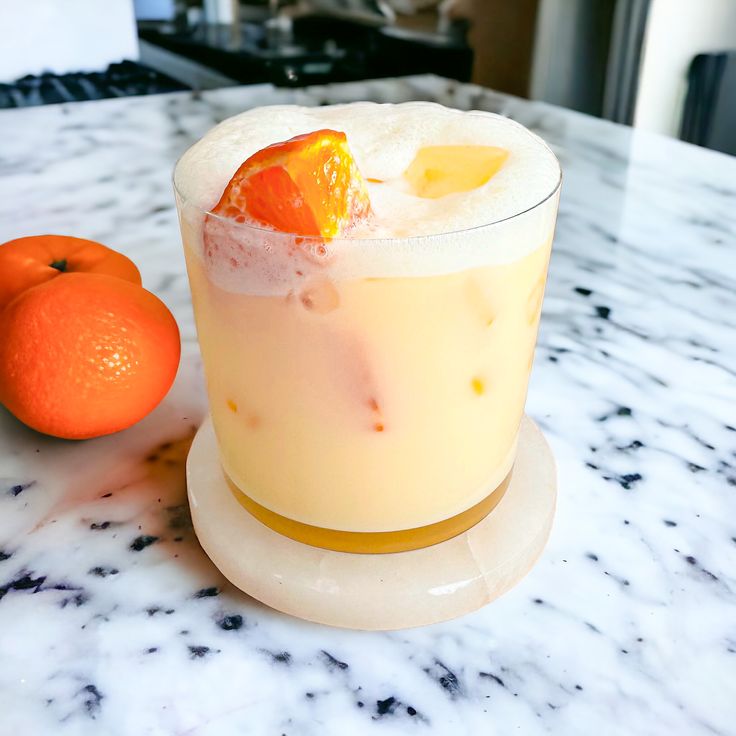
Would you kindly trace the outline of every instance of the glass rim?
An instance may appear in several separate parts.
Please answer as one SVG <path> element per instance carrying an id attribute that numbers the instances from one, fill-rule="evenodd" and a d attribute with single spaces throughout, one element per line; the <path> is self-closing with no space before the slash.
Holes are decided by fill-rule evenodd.
<path id="1" fill-rule="evenodd" d="M 354 237 L 338 236 L 326 238 L 318 235 L 307 235 L 276 230 L 250 222 L 241 223 L 195 204 L 181 192 L 176 181 L 176 172 L 185 152 L 176 161 L 171 176 L 172 187 L 178 200 L 185 206 L 192 207 L 205 217 L 212 218 L 230 227 L 274 236 L 281 236 L 285 238 L 320 241 L 368 242 L 406 241 L 418 242 L 461 235 L 495 227 L 524 216 L 543 206 L 559 192 L 562 184 L 563 174 L 559 160 L 545 140 L 531 131 L 528 131 L 541 141 L 557 163 L 558 175 L 553 187 L 545 196 L 525 209 L 502 218 L 470 227 L 419 235 L 372 237 Z M 522 124 L 512 120 L 516 124 L 521 126 Z"/>

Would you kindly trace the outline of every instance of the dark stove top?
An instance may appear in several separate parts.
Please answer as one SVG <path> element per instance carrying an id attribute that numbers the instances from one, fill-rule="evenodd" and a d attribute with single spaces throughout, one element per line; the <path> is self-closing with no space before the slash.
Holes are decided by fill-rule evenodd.
<path id="1" fill-rule="evenodd" d="M 0 108 L 24 107 L 65 102 L 91 100 L 185 90 L 189 88 L 179 82 L 143 65 L 130 61 L 111 64 L 104 72 L 56 74 L 47 73 L 37 76 L 26 76 L 10 84 L 0 84 Z"/>
<path id="2" fill-rule="evenodd" d="M 243 22 L 234 35 L 232 26 L 203 24 L 190 29 L 174 29 L 161 24 L 139 24 L 139 35 L 142 39 L 216 70 L 243 84 L 269 82 L 279 86 L 298 86 L 422 73 L 431 73 L 468 82 L 472 65 L 472 51 L 463 38 L 450 35 L 416 33 L 393 28 L 373 27 L 337 18 L 314 15 L 294 19 L 289 32 L 285 34 L 263 23 Z"/>

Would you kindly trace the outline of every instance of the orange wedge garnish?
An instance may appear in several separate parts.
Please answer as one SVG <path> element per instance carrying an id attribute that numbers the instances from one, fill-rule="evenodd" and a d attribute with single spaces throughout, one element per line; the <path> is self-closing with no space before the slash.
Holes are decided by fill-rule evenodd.
<path id="1" fill-rule="evenodd" d="M 370 204 L 365 183 L 350 152 L 345 133 L 325 129 L 298 136 L 287 141 L 273 144 L 252 155 L 238 169 L 230 181 L 213 212 L 240 222 L 253 221 L 280 231 L 298 235 L 331 238 L 341 235 L 352 224 L 370 212 Z"/>

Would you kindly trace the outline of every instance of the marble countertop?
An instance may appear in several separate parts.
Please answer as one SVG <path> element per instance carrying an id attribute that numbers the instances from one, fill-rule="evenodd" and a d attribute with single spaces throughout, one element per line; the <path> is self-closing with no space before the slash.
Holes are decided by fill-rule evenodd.
<path id="1" fill-rule="evenodd" d="M 178 380 L 165 402 L 142 423 L 116 436 L 76 443 L 41 437 L 0 412 L 0 734 L 148 735 L 503 734 L 736 734 L 736 159 L 567 111 L 428 76 L 300 90 L 278 90 L 260 86 L 0 112 L 0 242 L 31 233 L 58 232 L 98 239 L 130 255 L 140 265 L 145 285 L 170 305 L 181 327 L 185 350 Z M 268 609 L 227 584 L 196 544 L 186 506 L 183 467 L 187 445 L 205 410 L 203 384 L 170 183 L 175 158 L 215 122 L 250 106 L 287 101 L 318 103 L 363 98 L 387 101 L 425 99 L 508 114 L 546 137 L 565 167 L 563 194 L 528 408 L 552 444 L 559 466 L 559 508 L 550 543 L 541 561 L 520 585 L 489 607 L 451 623 L 384 634 L 336 630 L 299 621 Z"/>

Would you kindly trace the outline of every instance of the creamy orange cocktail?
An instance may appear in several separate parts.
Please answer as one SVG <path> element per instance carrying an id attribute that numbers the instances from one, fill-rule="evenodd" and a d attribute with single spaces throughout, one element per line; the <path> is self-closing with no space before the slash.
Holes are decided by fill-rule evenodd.
<path id="1" fill-rule="evenodd" d="M 357 551 L 382 551 L 413 548 L 455 535 L 485 516 L 501 496 L 513 464 L 540 313 L 555 217 L 560 173 L 556 159 L 542 141 L 517 124 L 491 114 L 459 112 L 424 103 L 394 105 L 359 104 L 311 109 L 286 107 L 256 109 L 222 123 L 183 156 L 175 176 L 183 239 L 213 419 L 223 468 L 237 497 L 248 511 L 280 532 L 317 545 Z M 345 132 L 350 152 L 337 149 L 336 158 L 355 157 L 353 176 L 364 179 L 344 209 L 345 221 L 337 235 L 282 232 L 292 213 L 280 209 L 266 223 L 247 210 L 260 196 L 300 207 L 303 201 L 263 179 L 237 189 L 240 196 L 224 205 L 229 180 L 247 157 L 272 143 L 321 129 Z M 345 196 L 346 183 L 326 167 L 324 207 Z"/>

